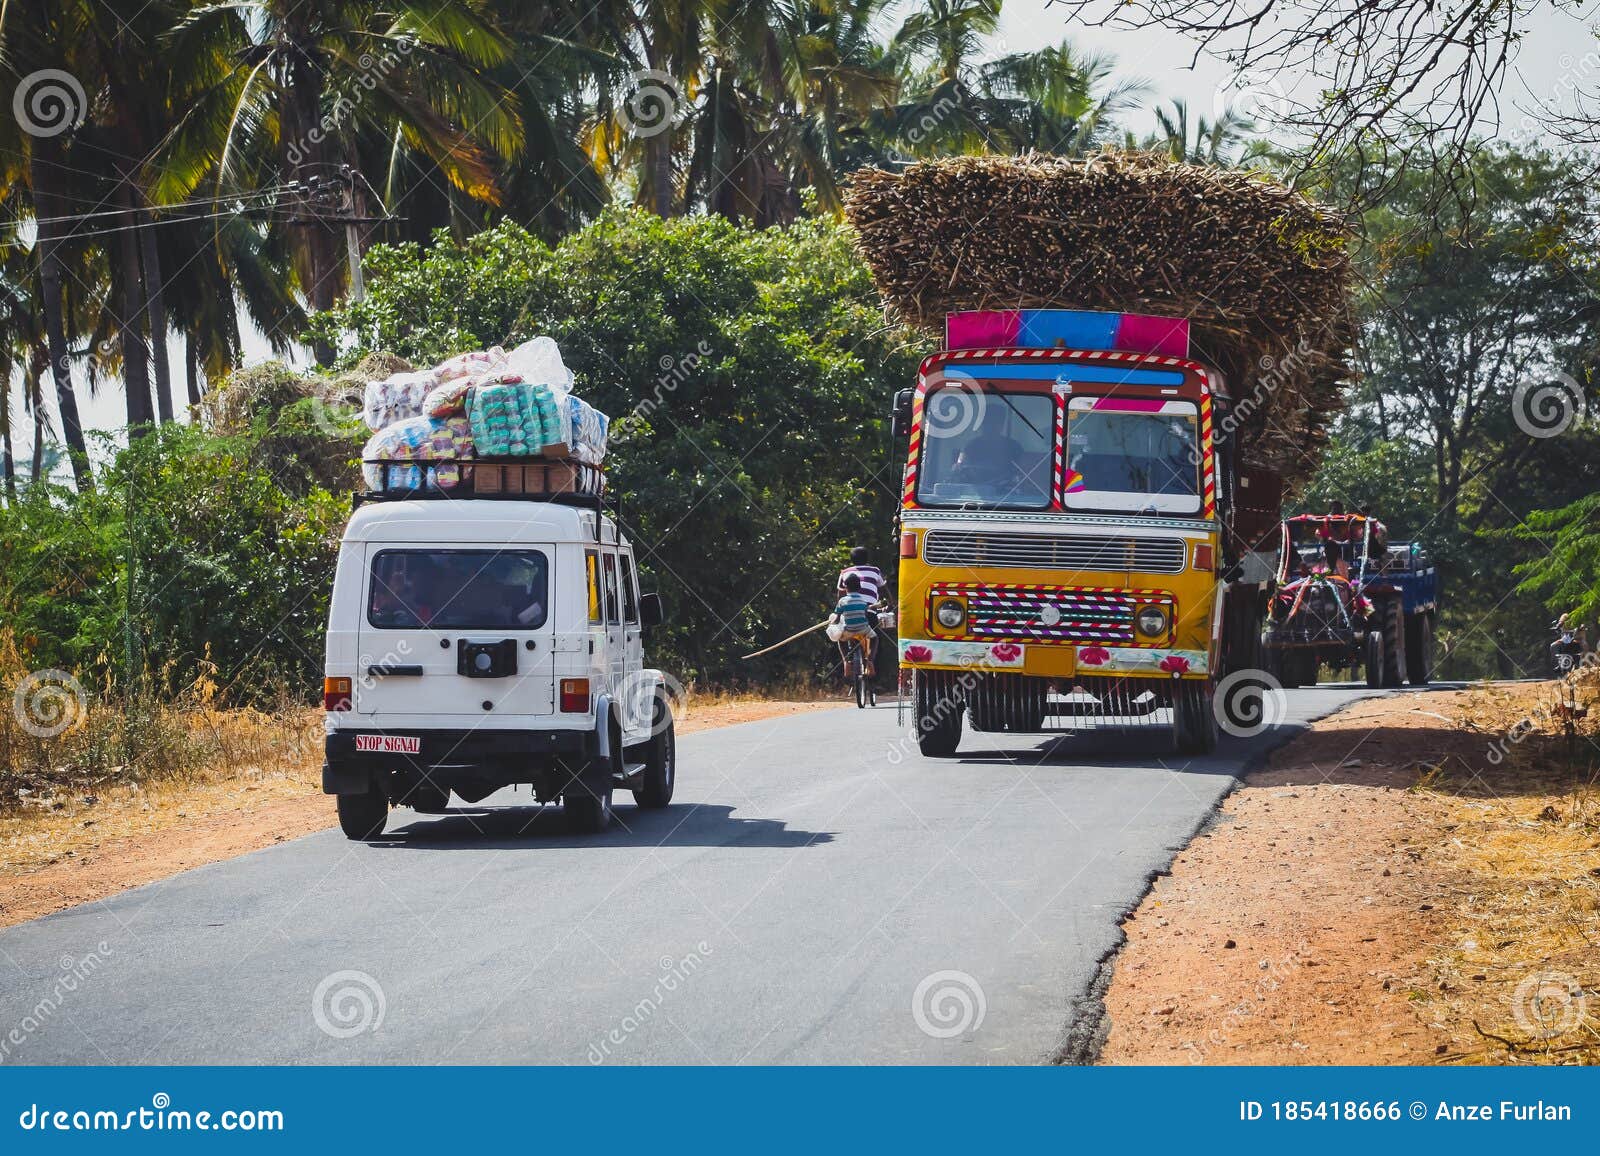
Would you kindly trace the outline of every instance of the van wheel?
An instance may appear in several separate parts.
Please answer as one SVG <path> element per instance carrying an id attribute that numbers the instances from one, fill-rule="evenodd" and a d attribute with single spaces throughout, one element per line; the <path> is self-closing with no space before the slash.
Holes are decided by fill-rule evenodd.
<path id="1" fill-rule="evenodd" d="M 600 796 L 577 792 L 563 796 L 562 805 L 568 826 L 575 834 L 597 834 L 605 830 L 611 819 L 612 790 L 608 786 Z"/>
<path id="2" fill-rule="evenodd" d="M 378 837 L 383 832 L 387 819 L 389 805 L 387 797 L 375 783 L 367 792 L 360 794 L 341 794 L 336 797 L 336 808 L 341 829 L 349 840 L 366 840 Z"/>
<path id="3" fill-rule="evenodd" d="M 669 704 L 657 697 L 653 727 L 659 729 L 645 746 L 645 767 L 640 788 L 633 791 L 634 803 L 641 808 L 652 809 L 665 808 L 672 800 L 675 784 L 675 734 Z"/>

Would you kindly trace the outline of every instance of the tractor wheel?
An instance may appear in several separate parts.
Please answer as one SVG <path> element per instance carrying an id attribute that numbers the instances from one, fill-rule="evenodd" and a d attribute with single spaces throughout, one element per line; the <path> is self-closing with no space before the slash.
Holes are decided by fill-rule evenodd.
<path id="1" fill-rule="evenodd" d="M 1406 618 L 1405 631 L 1406 659 L 1410 681 L 1414 686 L 1428 686 L 1433 674 L 1434 648 L 1433 619 L 1431 613 L 1422 612 Z"/>
<path id="2" fill-rule="evenodd" d="M 1384 639 L 1382 633 L 1374 631 L 1366 635 L 1365 644 L 1365 681 L 1368 688 L 1379 688 L 1383 686 L 1384 672 Z"/>
<path id="3" fill-rule="evenodd" d="M 1402 600 L 1397 597 L 1384 598 L 1377 610 L 1378 623 L 1383 637 L 1383 672 L 1382 685 L 1387 688 L 1398 688 L 1405 683 L 1407 671 L 1406 634 Z"/>

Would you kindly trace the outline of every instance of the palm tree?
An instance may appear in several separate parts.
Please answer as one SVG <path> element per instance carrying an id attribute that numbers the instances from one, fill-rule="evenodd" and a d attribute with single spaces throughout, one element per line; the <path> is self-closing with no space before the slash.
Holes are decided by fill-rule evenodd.
<path id="1" fill-rule="evenodd" d="M 1185 100 L 1173 100 L 1169 107 L 1155 110 L 1160 131 L 1142 141 L 1139 147 L 1169 154 L 1175 161 L 1226 166 L 1237 163 L 1254 127 L 1253 122 L 1229 109 L 1222 112 L 1215 121 L 1209 121 L 1203 116 L 1196 118 L 1192 138 L 1190 131 L 1190 114 Z"/>
<path id="2" fill-rule="evenodd" d="M 983 87 L 991 96 L 1003 121 L 995 126 L 1014 148 L 1064 155 L 1084 155 L 1107 142 L 1119 119 L 1136 107 L 1150 86 L 1142 80 L 1112 81 L 1115 59 L 1102 53 L 1081 53 L 1066 39 L 1057 46 L 1005 56 L 984 68 Z"/>
<path id="3" fill-rule="evenodd" d="M 173 104 L 188 109 L 167 138 L 150 175 L 157 204 L 179 202 L 208 187 L 212 196 L 244 202 L 263 191 L 282 195 L 264 207 L 277 214 L 276 227 L 292 229 L 298 286 L 312 309 L 329 309 L 346 283 L 346 226 L 370 216 L 373 184 L 361 170 L 361 141 L 377 139 L 473 200 L 494 205 L 501 197 L 497 166 L 523 148 L 524 134 L 514 95 L 487 75 L 510 60 L 512 44 L 469 0 L 394 0 L 381 6 L 343 0 L 240 0 L 234 3 L 195 6 L 169 37 L 174 59 L 184 60 Z M 331 360 L 332 349 L 321 347 L 318 360 Z"/>

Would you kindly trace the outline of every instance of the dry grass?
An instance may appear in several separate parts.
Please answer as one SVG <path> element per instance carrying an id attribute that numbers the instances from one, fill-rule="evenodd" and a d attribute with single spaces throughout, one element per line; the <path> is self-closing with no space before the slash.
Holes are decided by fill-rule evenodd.
<path id="1" fill-rule="evenodd" d="M 1415 995 L 1421 1012 L 1452 1029 L 1458 1063 L 1600 1063 L 1600 784 L 1595 767 L 1600 763 L 1600 679 L 1586 672 L 1577 683 L 1479 688 L 1456 715 L 1459 725 L 1485 738 L 1482 759 L 1453 758 L 1425 768 L 1416 790 L 1441 808 L 1440 840 L 1430 857 L 1440 874 L 1440 901 L 1450 933 L 1430 956 L 1435 988 Z M 1586 716 L 1568 720 L 1573 705 Z"/>

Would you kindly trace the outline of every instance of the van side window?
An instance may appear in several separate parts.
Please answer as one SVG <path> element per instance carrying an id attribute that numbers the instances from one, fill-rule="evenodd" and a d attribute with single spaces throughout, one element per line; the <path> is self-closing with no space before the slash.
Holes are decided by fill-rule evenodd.
<path id="1" fill-rule="evenodd" d="M 588 619 L 591 624 L 600 624 L 602 621 L 600 596 L 599 557 L 597 552 L 590 550 L 585 553 L 587 586 Z"/>
<path id="2" fill-rule="evenodd" d="M 604 555 L 604 565 L 603 578 L 606 621 L 610 624 L 619 624 L 621 620 L 616 556 L 609 552 Z"/>
<path id="3" fill-rule="evenodd" d="M 630 624 L 639 624 L 639 616 L 636 581 L 632 556 L 623 553 L 620 557 L 622 590 L 625 621 Z"/>

